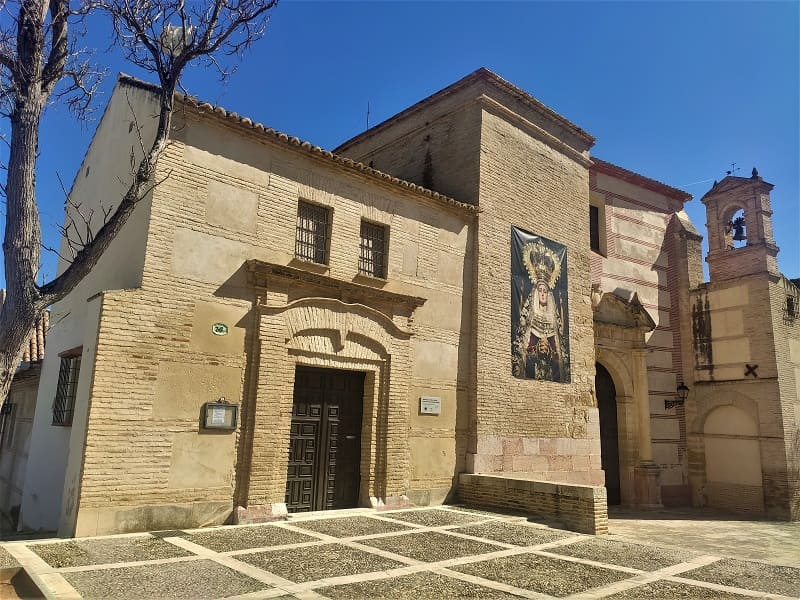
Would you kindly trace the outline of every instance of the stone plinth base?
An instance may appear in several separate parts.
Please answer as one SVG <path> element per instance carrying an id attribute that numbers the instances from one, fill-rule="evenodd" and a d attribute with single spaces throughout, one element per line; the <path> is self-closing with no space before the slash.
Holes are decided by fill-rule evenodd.
<path id="1" fill-rule="evenodd" d="M 660 475 L 660 468 L 653 463 L 642 463 L 634 468 L 634 479 L 636 499 L 636 507 L 644 509 L 654 509 L 663 508 L 661 496 Z"/>
<path id="2" fill-rule="evenodd" d="M 578 532 L 598 535 L 608 533 L 607 495 L 605 487 L 540 481 L 511 476 L 472 474 L 464 473 L 459 476 L 458 498 L 462 502 L 472 505 L 521 511 L 548 520 L 555 521 L 567 528 Z"/>
<path id="3" fill-rule="evenodd" d="M 378 511 L 387 510 L 393 510 L 412 507 L 414 506 L 408 497 L 404 495 L 398 496 L 390 496 L 382 498 L 374 497 L 370 497 L 370 507 Z"/>
<path id="4" fill-rule="evenodd" d="M 280 520 L 286 520 L 288 517 L 288 511 L 285 503 L 271 503 L 273 504 L 251 505 L 247 507 L 237 506 L 234 511 L 233 518 L 234 524 L 246 524 L 259 523 Z"/>

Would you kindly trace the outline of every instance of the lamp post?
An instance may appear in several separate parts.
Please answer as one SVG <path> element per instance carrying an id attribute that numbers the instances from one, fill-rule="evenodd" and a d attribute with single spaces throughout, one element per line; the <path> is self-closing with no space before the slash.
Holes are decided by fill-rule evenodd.
<path id="1" fill-rule="evenodd" d="M 681 381 L 677 387 L 676 392 L 676 398 L 669 400 L 665 400 L 665 409 L 669 409 L 678 406 L 683 405 L 688 397 L 689 392 L 689 388 Z"/>

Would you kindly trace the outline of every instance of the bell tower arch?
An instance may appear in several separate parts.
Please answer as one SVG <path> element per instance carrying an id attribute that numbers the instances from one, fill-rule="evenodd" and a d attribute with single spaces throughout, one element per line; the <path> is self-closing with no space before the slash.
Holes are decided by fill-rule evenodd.
<path id="1" fill-rule="evenodd" d="M 770 193 L 774 186 L 764 181 L 754 167 L 750 178 L 729 176 L 716 183 L 702 199 L 706 208 L 709 250 L 706 260 L 709 266 L 709 274 L 712 282 L 753 274 L 766 272 L 778 276 L 777 254 L 779 250 L 774 241 L 771 218 Z"/>

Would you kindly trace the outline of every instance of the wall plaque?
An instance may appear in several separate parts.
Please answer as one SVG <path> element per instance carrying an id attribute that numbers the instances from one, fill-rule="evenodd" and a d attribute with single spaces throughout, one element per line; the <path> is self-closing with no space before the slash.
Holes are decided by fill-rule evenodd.
<path id="1" fill-rule="evenodd" d="M 441 398 L 435 397 L 422 396 L 420 399 L 420 406 L 419 410 L 420 414 L 441 415 Z"/>

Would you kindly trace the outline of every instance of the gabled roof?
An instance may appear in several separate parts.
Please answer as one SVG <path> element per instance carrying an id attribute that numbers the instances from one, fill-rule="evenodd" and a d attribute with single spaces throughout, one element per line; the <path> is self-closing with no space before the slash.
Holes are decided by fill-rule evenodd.
<path id="1" fill-rule="evenodd" d="M 593 321 L 630 328 L 640 329 L 651 331 L 656 328 L 656 324 L 641 302 L 637 293 L 626 290 L 616 290 L 612 292 L 604 292 L 595 286 L 592 291 Z"/>
<path id="2" fill-rule="evenodd" d="M 671 198 L 684 202 L 691 200 L 692 195 L 687 192 L 671 186 L 656 180 L 592 156 L 593 165 L 590 167 L 590 171 L 596 171 L 628 182 Z"/>
<path id="3" fill-rule="evenodd" d="M 45 353 L 45 337 L 49 324 L 49 311 L 45 310 L 37 321 L 30 338 L 24 348 L 21 363 L 35 363 L 43 360 Z M 0 289 L 0 306 L 4 303 L 6 293 L 4 289 Z"/>
<path id="4" fill-rule="evenodd" d="M 176 92 L 175 96 L 176 100 L 196 109 L 202 113 L 215 116 L 237 126 L 250 130 L 274 143 L 302 151 L 374 180 L 392 185 L 464 210 L 472 213 L 477 212 L 477 207 L 471 204 L 461 202 L 453 198 L 408 181 L 393 176 L 353 160 L 323 149 L 308 142 L 273 129 L 219 106 Z M 159 86 L 146 82 L 125 74 L 120 74 L 118 78 L 119 83 L 158 93 Z"/>
<path id="5" fill-rule="evenodd" d="M 572 134 L 579 138 L 589 146 L 594 144 L 595 138 L 590 134 L 542 103 L 527 92 L 509 82 L 485 67 L 481 67 L 456 82 L 429 96 L 382 122 L 346 141 L 336 148 L 333 152 L 340 152 L 355 143 L 374 134 L 446 97 L 451 95 L 479 81 L 483 81 L 512 96 L 536 111 L 557 122 Z"/>
<path id="6" fill-rule="evenodd" d="M 741 177 L 729 175 L 724 178 L 720 181 L 715 183 L 711 188 L 702 198 L 702 199 L 724 193 L 727 193 L 739 188 L 757 185 L 762 186 L 768 190 L 774 189 L 774 185 L 764 181 L 757 173 L 754 168 L 755 173 L 752 177 Z"/>

